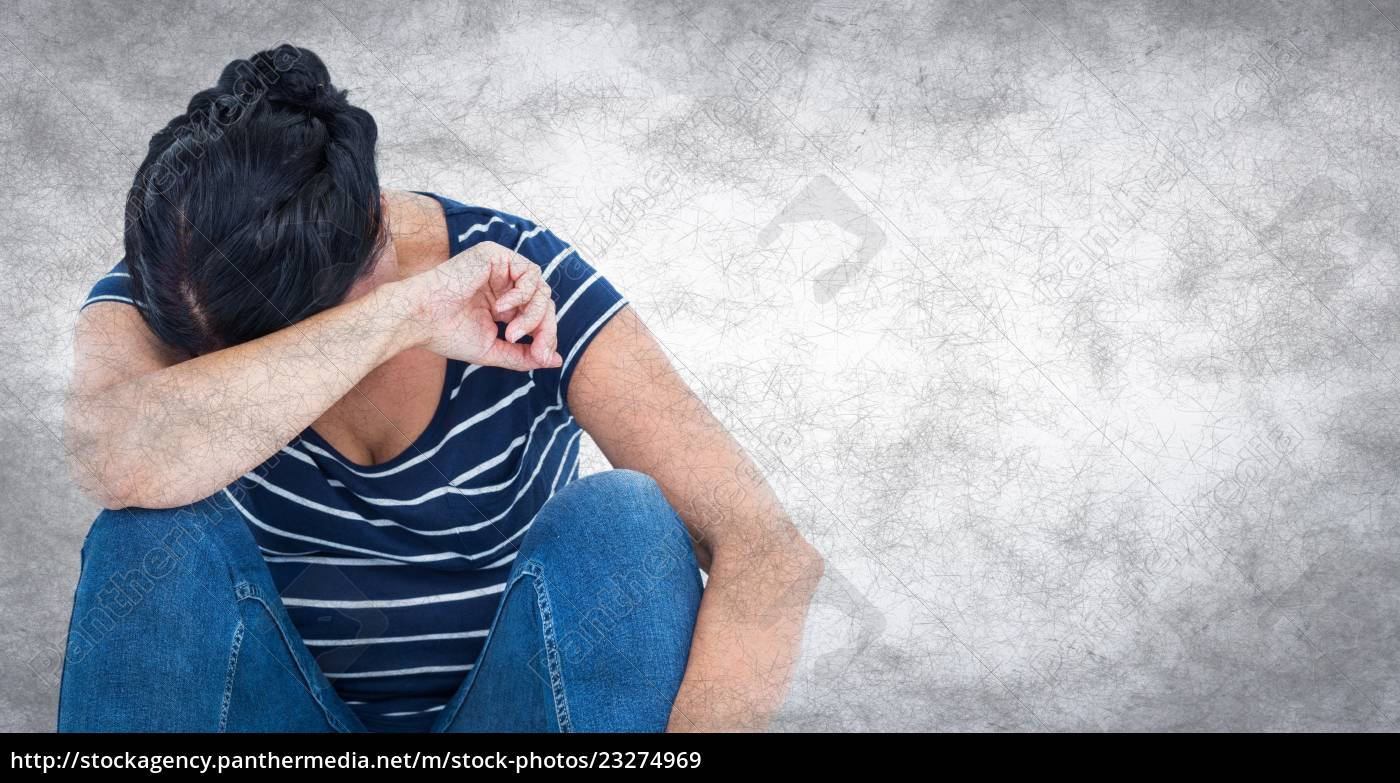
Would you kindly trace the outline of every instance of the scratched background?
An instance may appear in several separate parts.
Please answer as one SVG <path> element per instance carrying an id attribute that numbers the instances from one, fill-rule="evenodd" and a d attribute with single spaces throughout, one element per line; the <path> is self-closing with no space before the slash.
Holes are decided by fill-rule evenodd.
<path id="1" fill-rule="evenodd" d="M 57 438 L 76 308 L 89 284 L 118 258 L 121 202 L 150 134 L 231 61 L 282 40 L 313 49 L 380 123 L 382 181 L 529 215 L 574 241 L 633 301 L 695 387 L 763 465 L 799 525 L 830 561 L 781 729 L 1395 729 L 1400 711 L 1400 420 L 1396 392 L 1400 290 L 1400 1 L 1320 3 L 823 2 L 450 3 L 274 2 L 6 3 L 0 11 L 0 166 L 3 170 L 0 504 L 0 730 L 52 729 L 57 675 L 82 537 L 95 511 L 68 485 Z"/>

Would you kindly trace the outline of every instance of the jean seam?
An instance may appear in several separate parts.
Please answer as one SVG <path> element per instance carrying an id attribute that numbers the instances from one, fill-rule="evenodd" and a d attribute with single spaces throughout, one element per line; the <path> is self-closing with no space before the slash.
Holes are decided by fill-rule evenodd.
<path id="1" fill-rule="evenodd" d="M 523 567 L 522 574 L 529 574 L 535 583 L 536 602 L 540 620 L 545 661 L 549 672 L 549 684 L 554 704 L 555 714 L 560 732 L 573 732 L 573 727 L 567 697 L 557 641 L 555 633 L 552 607 L 542 566 L 537 561 L 531 561 Z"/>
<path id="2" fill-rule="evenodd" d="M 292 640 L 278 621 L 275 613 L 254 585 L 244 580 L 236 586 L 236 595 L 239 601 L 250 600 L 256 603 L 264 614 L 266 620 L 276 628 L 280 639 L 297 669 L 297 673 L 328 723 L 336 730 L 343 733 L 349 731 L 328 708 L 312 673 L 305 670 L 299 657 L 295 654 Z"/>
<path id="3" fill-rule="evenodd" d="M 87 564 L 88 556 L 88 541 L 91 537 L 91 524 L 88 532 L 84 537 L 80 550 L 79 579 L 73 589 L 68 628 L 64 636 L 64 659 L 61 665 L 59 681 L 56 731 L 64 732 L 64 704 L 66 689 L 64 684 L 68 674 L 69 653 L 78 612 L 79 589 L 82 583 L 83 570 Z"/>
<path id="4" fill-rule="evenodd" d="M 222 733 L 226 731 L 236 676 L 236 672 L 243 638 L 246 626 L 240 618 L 236 627 L 231 646 L 224 690 L 218 723 L 218 732 Z"/>
<path id="5" fill-rule="evenodd" d="M 543 569 L 537 561 L 529 561 L 521 564 L 518 571 L 511 577 L 503 593 L 501 602 L 493 619 L 491 629 L 466 683 L 460 700 L 452 710 L 451 715 L 444 715 L 440 720 L 440 726 L 444 731 L 453 725 L 470 698 L 480 666 L 485 662 L 497 635 L 495 631 L 512 593 L 522 581 L 528 579 L 535 584 L 536 608 L 541 621 L 546 660 L 550 675 L 551 697 L 554 703 L 555 716 L 561 732 L 573 731 L 553 627 L 552 606 L 544 592 Z"/>

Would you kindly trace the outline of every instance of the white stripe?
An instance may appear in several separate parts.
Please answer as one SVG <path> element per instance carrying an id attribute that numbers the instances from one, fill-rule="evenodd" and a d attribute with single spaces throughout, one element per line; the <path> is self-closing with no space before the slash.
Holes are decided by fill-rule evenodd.
<path id="1" fill-rule="evenodd" d="M 327 515 L 355 521 L 365 522 L 376 527 L 405 527 L 394 520 L 367 518 L 355 512 L 334 507 L 300 496 L 275 484 L 260 476 L 250 473 L 245 477 L 275 494 L 300 505 Z"/>
<path id="2" fill-rule="evenodd" d="M 546 414 L 542 414 L 533 421 L 528 435 L 520 435 L 513 439 L 506 449 L 495 456 L 463 472 L 450 482 L 454 488 L 460 488 L 461 484 L 506 461 L 511 453 L 519 446 L 524 446 L 526 454 L 536 425 Z M 507 485 L 508 481 L 491 487 L 474 488 L 460 491 L 465 494 L 478 494 L 494 491 Z"/>
<path id="3" fill-rule="evenodd" d="M 307 646 L 355 646 L 376 644 L 405 643 L 409 642 L 474 638 L 482 638 L 488 636 L 489 630 L 479 630 L 457 633 L 424 634 L 412 636 L 345 639 L 303 640 Z"/>
<path id="4" fill-rule="evenodd" d="M 518 554 L 518 551 L 514 551 L 498 560 L 486 565 L 482 567 L 482 570 L 488 570 L 509 564 L 515 560 Z"/>
<path id="5" fill-rule="evenodd" d="M 492 224 L 506 222 L 498 216 L 494 216 L 486 222 L 474 225 L 465 232 L 458 236 L 458 241 L 463 244 L 474 233 L 487 231 Z"/>
<path id="6" fill-rule="evenodd" d="M 615 303 L 601 316 L 577 339 L 569 354 L 565 359 L 560 369 L 561 380 L 580 349 L 584 346 L 590 336 L 619 309 L 629 302 L 624 296 Z M 561 400 L 563 389 L 561 384 L 557 398 Z"/>
<path id="7" fill-rule="evenodd" d="M 472 669 L 474 665 L 464 666 L 430 666 L 382 671 L 346 673 L 326 673 L 327 679 L 350 679 L 398 676 L 431 673 L 468 671 Z"/>
<path id="8" fill-rule="evenodd" d="M 470 557 L 454 552 L 444 552 L 421 555 L 398 556 L 382 552 L 289 532 L 274 527 L 263 522 L 241 505 L 225 488 L 223 492 L 246 519 L 257 527 L 275 535 L 294 540 L 299 540 L 339 549 L 349 552 L 356 552 L 381 558 L 399 560 L 403 562 L 433 562 L 454 559 L 471 559 Z"/>
<path id="9" fill-rule="evenodd" d="M 312 457 L 294 449 L 290 444 L 281 448 L 281 451 L 313 467 L 320 468 Z"/>
<path id="10" fill-rule="evenodd" d="M 505 481 L 492 485 L 481 487 L 463 488 L 458 485 L 505 461 L 509 455 L 522 445 L 528 443 L 528 438 L 523 434 L 513 440 L 506 450 L 449 481 L 449 485 L 436 488 L 415 498 L 399 499 L 364 496 L 349 490 L 356 498 L 371 504 L 381 506 L 407 506 L 418 505 L 448 494 L 467 496 L 485 494 L 498 491 L 507 487 L 518 477 L 518 469 L 515 475 Z M 548 414 L 541 414 L 535 422 L 543 418 Z M 531 435 L 534 429 L 532 424 Z"/>
<path id="11" fill-rule="evenodd" d="M 84 307 L 90 304 L 100 302 L 119 302 L 135 306 L 139 306 L 133 299 L 116 295 L 99 295 L 88 298 L 84 303 Z"/>
<path id="12" fill-rule="evenodd" d="M 520 248 L 525 241 L 537 235 L 546 230 L 544 226 L 537 226 L 529 231 L 522 233 L 515 246 L 514 250 L 518 253 Z"/>
<path id="13" fill-rule="evenodd" d="M 569 309 L 594 282 L 599 279 L 599 273 L 596 272 L 580 285 L 563 305 L 558 308 L 556 315 L 556 319 L 561 321 Z"/>
<path id="14" fill-rule="evenodd" d="M 565 446 L 560 462 L 559 467 L 556 471 L 556 475 L 551 485 L 551 497 L 558 488 L 558 483 L 562 473 L 563 466 L 569 462 L 568 456 L 571 448 L 581 443 L 580 438 L 583 431 L 580 429 Z"/>
<path id="15" fill-rule="evenodd" d="M 444 709 L 446 705 L 442 705 L 422 710 L 384 713 L 379 717 L 401 717 L 440 711 Z"/>
<path id="16" fill-rule="evenodd" d="M 542 278 L 547 280 L 562 259 L 574 252 L 573 246 L 568 246 L 546 265 L 542 273 Z"/>
<path id="17" fill-rule="evenodd" d="M 263 477 L 250 473 L 244 477 L 263 487 L 274 494 L 302 506 L 327 515 L 359 522 L 364 522 L 376 527 L 394 527 L 419 532 L 393 520 L 368 518 L 356 512 L 331 506 L 303 497 L 269 481 Z"/>
<path id="18" fill-rule="evenodd" d="M 400 561 L 362 558 L 345 558 L 322 556 L 264 556 L 265 561 L 271 563 L 297 563 L 342 566 L 402 566 L 407 564 Z"/>
<path id="19" fill-rule="evenodd" d="M 477 553 L 474 557 L 479 558 L 496 552 L 509 545 L 526 533 L 533 524 L 533 516 L 531 522 L 502 542 L 498 545 L 490 549 L 483 552 Z M 515 553 L 511 553 L 510 557 L 499 560 L 492 563 L 493 566 L 510 561 L 514 557 Z"/>
<path id="20" fill-rule="evenodd" d="M 395 608 L 461 601 L 497 594 L 503 592 L 507 583 L 503 582 L 496 585 L 453 593 L 398 599 L 366 600 L 329 600 L 294 598 L 282 598 L 284 605 L 291 607 L 310 607 L 334 609 Z"/>
<path id="21" fill-rule="evenodd" d="M 529 478 L 524 481 L 509 505 L 498 515 L 482 522 L 460 526 L 444 533 L 457 533 L 472 532 L 492 525 L 510 515 L 514 507 L 534 483 L 552 449 L 552 445 L 560 431 L 573 422 L 571 417 L 554 429 L 549 440 L 546 445 Z M 474 560 L 497 551 L 515 538 L 517 533 L 491 549 L 469 556 L 469 560 Z M 432 535 L 440 534 L 433 531 Z"/>
<path id="22" fill-rule="evenodd" d="M 299 557 L 312 556 L 318 554 L 318 550 L 310 550 L 303 552 L 285 552 L 273 550 L 260 546 L 259 549 L 265 556 L 270 555 L 274 556 L 295 557 Z"/>
<path id="23" fill-rule="evenodd" d="M 560 431 L 572 423 L 575 419 L 571 416 L 552 431 L 549 441 L 545 445 L 541 455 L 528 479 L 524 480 L 511 502 L 501 513 L 483 522 L 465 525 L 443 531 L 424 532 L 424 535 L 441 535 L 473 532 L 492 525 L 509 516 L 518 502 L 534 483 L 552 450 L 552 446 Z M 468 556 L 468 560 L 475 560 L 495 552 L 509 543 L 525 531 L 523 527 L 522 530 L 491 549 Z"/>
<path id="24" fill-rule="evenodd" d="M 458 384 L 450 394 L 450 399 L 455 399 L 463 387 L 468 377 L 473 373 L 479 369 L 482 365 L 471 365 L 464 371 Z"/>

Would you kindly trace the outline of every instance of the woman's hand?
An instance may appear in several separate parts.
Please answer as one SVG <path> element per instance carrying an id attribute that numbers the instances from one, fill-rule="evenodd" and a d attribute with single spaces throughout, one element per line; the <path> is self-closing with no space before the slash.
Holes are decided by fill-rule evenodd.
<path id="1" fill-rule="evenodd" d="M 562 359 L 557 352 L 556 315 L 550 288 L 543 279 L 539 267 L 530 260 L 495 242 L 481 242 L 429 270 L 383 287 L 402 305 L 406 326 L 412 331 L 412 343 L 448 358 L 521 371 L 561 366 Z M 497 322 L 507 323 L 504 341 L 499 338 Z M 528 334 L 533 341 L 528 345 L 515 342 Z"/>

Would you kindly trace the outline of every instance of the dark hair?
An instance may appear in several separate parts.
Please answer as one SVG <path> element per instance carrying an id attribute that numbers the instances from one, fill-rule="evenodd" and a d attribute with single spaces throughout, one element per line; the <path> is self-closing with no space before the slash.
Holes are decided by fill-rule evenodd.
<path id="1" fill-rule="evenodd" d="M 185 111 L 153 136 L 128 198 L 125 225 L 125 250 L 134 294 L 151 329 L 162 341 L 196 355 L 258 338 L 339 303 L 379 253 L 386 234 L 375 161 L 377 126 L 369 113 L 348 103 L 345 91 L 334 88 L 323 61 L 309 50 L 283 45 L 226 65 L 215 87 L 196 93 Z"/>

